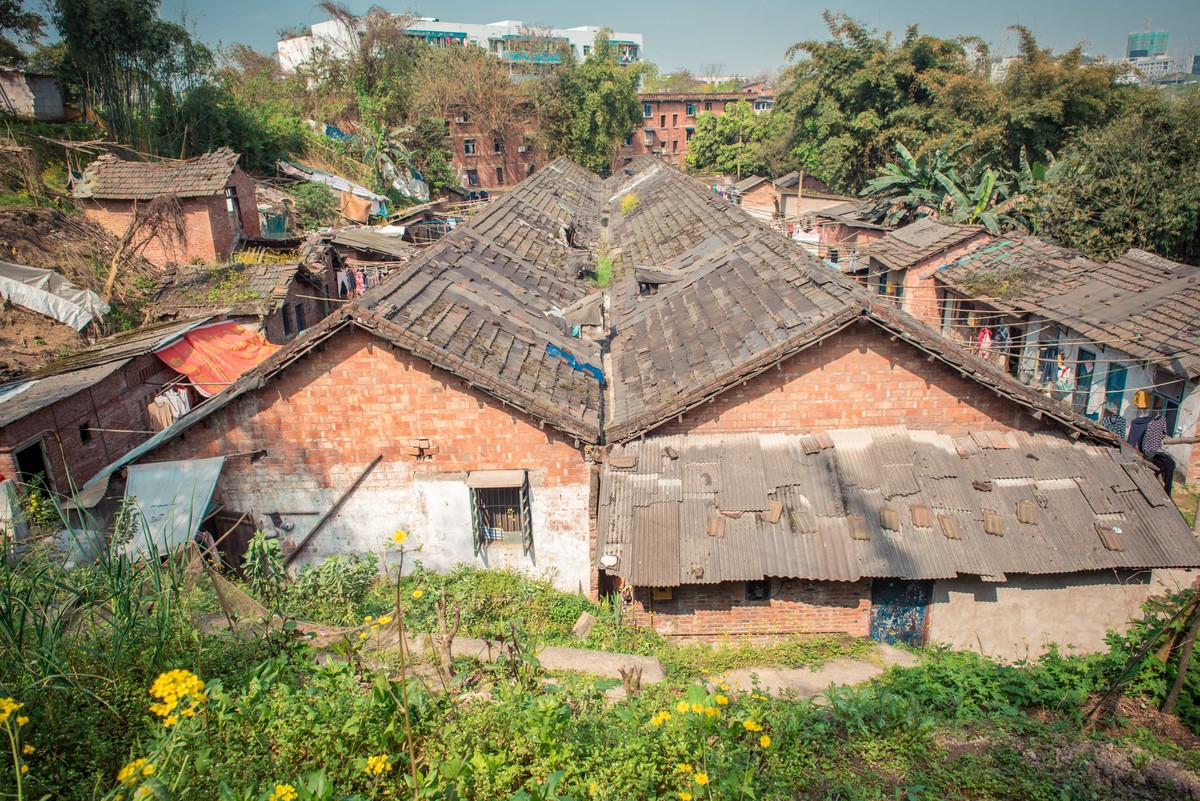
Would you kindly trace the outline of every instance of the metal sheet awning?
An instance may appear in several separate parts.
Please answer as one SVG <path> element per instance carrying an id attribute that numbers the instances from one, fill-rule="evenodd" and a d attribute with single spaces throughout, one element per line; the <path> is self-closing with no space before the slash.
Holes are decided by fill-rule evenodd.
<path id="1" fill-rule="evenodd" d="M 489 488 L 517 488 L 524 485 L 526 476 L 526 470 L 497 470 L 493 471 L 473 471 L 468 474 L 467 487 L 476 489 Z"/>
<path id="2" fill-rule="evenodd" d="M 129 466 L 125 498 L 134 504 L 139 514 L 141 524 L 130 541 L 123 546 L 125 553 L 132 557 L 164 554 L 191 540 L 197 532 L 212 498 L 225 457 L 215 458 L 142 464 Z"/>

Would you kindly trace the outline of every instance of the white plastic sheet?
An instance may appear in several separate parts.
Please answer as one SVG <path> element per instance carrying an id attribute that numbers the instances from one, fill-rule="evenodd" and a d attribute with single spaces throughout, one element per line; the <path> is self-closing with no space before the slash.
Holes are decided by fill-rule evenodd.
<path id="1" fill-rule="evenodd" d="M 160 556 L 172 551 L 195 536 L 208 508 L 225 458 L 215 458 L 141 464 L 129 466 L 125 497 L 136 504 L 139 520 L 132 538 L 123 548 L 132 557 L 140 556 L 147 557 L 155 550 Z"/>
<path id="2" fill-rule="evenodd" d="M 95 319 L 101 317 L 108 312 L 110 307 L 94 292 L 76 287 L 60 275 L 52 271 L 0 261 L 0 297 L 71 326 L 74 330 L 81 331 Z"/>

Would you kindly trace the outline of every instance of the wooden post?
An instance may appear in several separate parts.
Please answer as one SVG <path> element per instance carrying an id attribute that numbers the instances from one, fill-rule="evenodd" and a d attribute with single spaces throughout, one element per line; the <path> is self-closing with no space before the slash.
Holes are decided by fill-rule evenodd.
<path id="1" fill-rule="evenodd" d="M 284 562 L 285 567 L 290 565 L 313 537 L 337 512 L 348 498 L 358 487 L 383 458 L 381 453 L 363 470 L 355 480 L 338 498 L 333 505 L 304 537 L 293 551 L 285 557 Z"/>

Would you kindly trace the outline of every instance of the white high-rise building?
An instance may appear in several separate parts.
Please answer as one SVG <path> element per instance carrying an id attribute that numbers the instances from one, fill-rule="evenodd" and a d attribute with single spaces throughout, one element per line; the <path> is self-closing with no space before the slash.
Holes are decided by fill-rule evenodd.
<path id="1" fill-rule="evenodd" d="M 431 44 L 444 47 L 472 45 L 489 51 L 509 62 L 553 63 L 559 59 L 557 55 L 529 51 L 524 44 L 530 40 L 531 28 L 518 20 L 503 20 L 486 24 L 444 22 L 435 18 L 419 17 L 407 29 L 409 35 L 424 39 Z M 311 59 L 315 53 L 322 50 L 331 54 L 348 53 L 355 44 L 355 34 L 337 19 L 313 24 L 309 35 L 277 41 L 277 59 L 283 72 L 291 72 Z M 589 55 L 597 34 L 601 29 L 596 26 L 581 26 L 567 29 L 536 29 L 538 37 L 547 35 L 568 45 L 576 59 L 584 59 Z M 643 60 L 643 37 L 641 33 L 613 33 L 611 40 L 619 49 L 622 61 L 632 63 Z"/>

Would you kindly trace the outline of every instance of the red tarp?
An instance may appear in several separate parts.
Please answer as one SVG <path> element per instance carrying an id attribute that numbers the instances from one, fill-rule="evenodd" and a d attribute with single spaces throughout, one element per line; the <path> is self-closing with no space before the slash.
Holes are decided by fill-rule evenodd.
<path id="1" fill-rule="evenodd" d="M 182 338 L 157 351 L 156 355 L 172 368 L 189 377 L 198 391 L 206 397 L 212 397 L 234 382 L 245 372 L 273 354 L 280 346 L 271 344 L 260 334 L 230 320 L 187 331 Z"/>

